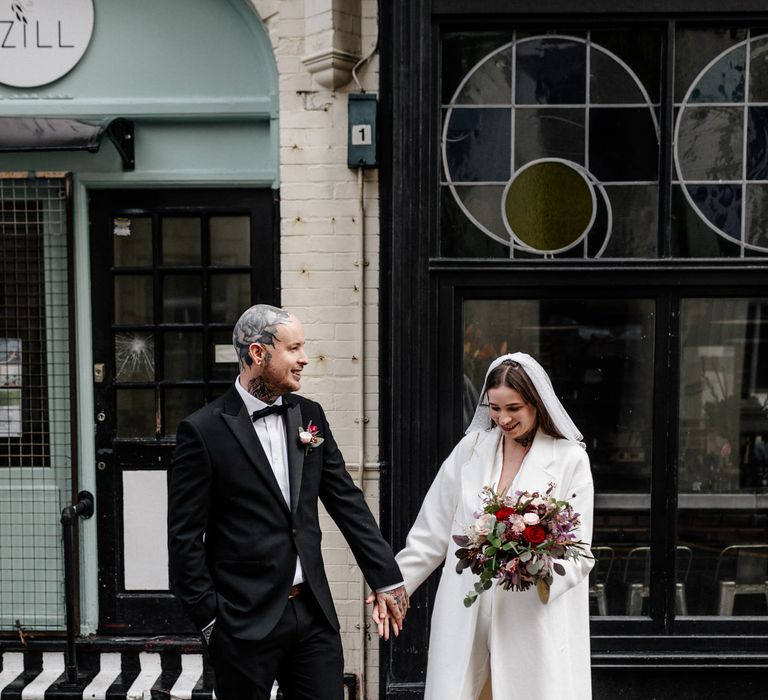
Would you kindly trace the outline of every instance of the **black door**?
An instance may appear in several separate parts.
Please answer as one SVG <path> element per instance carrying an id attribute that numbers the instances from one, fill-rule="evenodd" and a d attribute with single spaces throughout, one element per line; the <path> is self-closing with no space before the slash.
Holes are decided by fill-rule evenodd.
<path id="1" fill-rule="evenodd" d="M 93 191 L 90 198 L 90 221 L 98 523 L 100 632 L 112 634 L 166 634 L 192 630 L 177 600 L 169 593 L 166 536 L 166 475 L 173 449 L 179 420 L 227 390 L 238 370 L 231 344 L 231 330 L 240 313 L 252 303 L 278 303 L 277 270 L 276 196 L 272 190 L 189 190 Z"/>

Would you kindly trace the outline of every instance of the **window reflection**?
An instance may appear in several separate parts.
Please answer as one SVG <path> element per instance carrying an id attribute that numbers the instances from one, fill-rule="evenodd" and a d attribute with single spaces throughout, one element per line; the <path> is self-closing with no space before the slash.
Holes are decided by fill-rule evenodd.
<path id="1" fill-rule="evenodd" d="M 525 351 L 537 358 L 549 372 L 565 406 L 584 435 L 588 445 L 594 476 L 602 492 L 647 493 L 650 473 L 652 372 L 653 302 L 649 301 L 559 300 L 513 300 L 469 301 L 465 302 L 465 371 L 470 385 L 465 392 L 468 404 L 481 387 L 487 366 L 494 357 L 505 352 Z"/>
<path id="2" fill-rule="evenodd" d="M 212 265 L 248 265 L 250 261 L 250 230 L 251 224 L 249 216 L 216 216 L 210 218 L 210 261 Z"/>
<path id="3" fill-rule="evenodd" d="M 164 334 L 164 369 L 165 379 L 170 381 L 199 380 L 203 375 L 203 335 L 199 332 L 193 332 L 171 331 Z"/>
<path id="4" fill-rule="evenodd" d="M 181 275 L 169 274 L 164 277 L 163 286 L 163 320 L 168 323 L 199 323 L 202 319 L 202 289 L 199 275 Z"/>
<path id="5" fill-rule="evenodd" d="M 768 471 L 768 300 L 738 299 L 685 299 L 681 309 L 681 360 L 679 458 L 679 544 L 693 549 L 692 575 L 688 586 L 690 615 L 768 615 Z"/>
<path id="6" fill-rule="evenodd" d="M 145 324 L 153 322 L 153 281 L 150 275 L 141 275 L 129 276 L 121 275 L 114 278 L 114 316 L 116 324 Z"/>
<path id="7" fill-rule="evenodd" d="M 248 307 L 251 293 L 250 284 L 250 276 L 247 272 L 242 274 L 230 273 L 226 275 L 216 274 L 210 276 L 210 320 L 213 322 L 232 323 L 236 322 L 243 309 Z"/>
<path id="8" fill-rule="evenodd" d="M 165 414 L 164 418 L 163 433 L 167 438 L 175 435 L 179 424 L 184 418 L 192 413 L 205 403 L 204 391 L 202 387 L 189 388 L 183 387 L 181 388 L 170 388 L 165 391 L 164 402 L 164 408 Z"/>
<path id="9" fill-rule="evenodd" d="M 163 251 L 162 256 L 164 265 L 178 265 L 201 264 L 201 220 L 197 217 L 163 217 L 161 221 Z"/>
<path id="10" fill-rule="evenodd" d="M 134 266 L 151 266 L 153 253 L 152 248 L 152 220 L 148 217 L 134 217 L 130 218 L 118 218 L 113 221 L 114 233 L 113 238 L 115 267 Z"/>
<path id="11" fill-rule="evenodd" d="M 465 329 L 463 399 L 465 425 L 469 422 L 488 364 L 496 355 L 523 350 L 537 358 L 549 373 L 561 400 L 585 437 L 594 475 L 596 496 L 594 543 L 601 550 L 590 583 L 593 614 L 617 615 L 647 613 L 646 553 L 650 538 L 649 515 L 652 436 L 653 344 L 654 301 L 639 299 L 630 300 L 555 299 L 549 300 L 473 300 L 464 302 Z"/>
<path id="12" fill-rule="evenodd" d="M 155 389 L 123 389 L 116 392 L 116 410 L 117 438 L 145 438 L 154 437 L 157 429 Z"/>

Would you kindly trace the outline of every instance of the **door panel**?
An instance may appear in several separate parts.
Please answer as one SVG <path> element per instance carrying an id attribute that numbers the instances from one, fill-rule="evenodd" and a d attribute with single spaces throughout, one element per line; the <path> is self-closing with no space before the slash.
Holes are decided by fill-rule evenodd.
<path id="1" fill-rule="evenodd" d="M 94 364 L 103 366 L 103 381 L 94 382 L 99 519 L 100 627 L 101 633 L 146 634 L 187 632 L 192 629 L 177 600 L 168 592 L 168 564 L 166 544 L 166 473 L 173 453 L 177 424 L 186 416 L 226 390 L 238 371 L 230 340 L 232 326 L 244 309 L 253 302 L 279 303 L 276 289 L 275 200 L 271 190 L 131 190 L 92 192 L 90 203 Z"/>
<path id="2" fill-rule="evenodd" d="M 60 632 L 66 628 L 60 514 L 77 490 L 74 469 L 78 459 L 74 449 L 74 364 L 71 360 L 70 322 L 71 272 L 69 215 L 71 199 L 70 179 L 63 177 L 22 177 L 0 177 L 0 634 Z"/>

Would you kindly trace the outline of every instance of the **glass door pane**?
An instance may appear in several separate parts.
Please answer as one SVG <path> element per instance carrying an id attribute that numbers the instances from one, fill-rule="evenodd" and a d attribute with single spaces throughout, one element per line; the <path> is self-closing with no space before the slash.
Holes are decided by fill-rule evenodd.
<path id="1" fill-rule="evenodd" d="M 595 482 L 596 500 L 594 542 L 598 559 L 591 582 L 591 599 L 594 615 L 640 615 L 647 611 L 651 456 L 653 447 L 652 420 L 654 323 L 655 301 L 649 300 L 548 299 L 544 300 L 469 300 L 464 304 L 464 405 L 465 425 L 471 416 L 489 362 L 500 353 L 524 351 L 538 359 L 550 375 L 557 394 L 585 437 Z"/>
<path id="2" fill-rule="evenodd" d="M 688 580 L 678 580 L 678 614 L 725 616 L 768 614 L 768 299 L 729 299 L 683 299 L 681 309 L 681 350 L 679 452 L 679 501 L 678 554 L 691 560 Z M 677 564 L 682 576 L 688 566 L 684 562 Z"/>

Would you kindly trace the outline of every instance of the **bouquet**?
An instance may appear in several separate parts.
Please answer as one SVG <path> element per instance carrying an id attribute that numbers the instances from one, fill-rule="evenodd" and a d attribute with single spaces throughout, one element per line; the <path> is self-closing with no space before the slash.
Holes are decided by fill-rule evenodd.
<path id="1" fill-rule="evenodd" d="M 574 532 L 580 525 L 580 514 L 575 512 L 569 502 L 553 498 L 554 483 L 549 483 L 546 493 L 517 491 L 513 495 L 501 496 L 488 486 L 484 487 L 481 496 L 483 509 L 475 514 L 475 522 L 465 527 L 465 535 L 452 537 L 460 547 L 455 553 L 459 560 L 456 566 L 457 574 L 468 568 L 480 578 L 464 599 L 464 605 L 469 608 L 481 593 L 491 587 L 495 579 L 505 590 L 525 591 L 535 584 L 543 604 L 547 602 L 554 573 L 564 576 L 565 570 L 560 561 L 582 557 L 591 558 L 587 544 L 577 539 Z"/>

